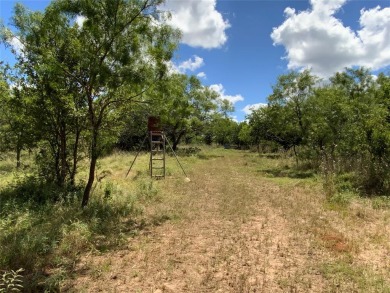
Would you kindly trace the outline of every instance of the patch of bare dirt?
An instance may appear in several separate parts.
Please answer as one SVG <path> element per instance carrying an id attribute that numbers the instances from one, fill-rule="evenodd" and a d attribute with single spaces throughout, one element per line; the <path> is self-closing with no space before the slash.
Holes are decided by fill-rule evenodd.
<path id="1" fill-rule="evenodd" d="M 129 238 L 127 248 L 98 255 L 93 254 L 84 256 L 77 267 L 77 278 L 66 283 L 63 289 L 68 292 L 150 292 L 154 293 L 169 292 L 328 292 L 329 280 L 324 277 L 320 270 L 321 263 L 338 258 L 338 254 L 353 253 L 350 239 L 336 228 L 324 230 L 328 222 L 329 213 L 324 211 L 319 200 L 320 196 L 311 198 L 313 191 L 306 194 L 304 188 L 298 187 L 283 188 L 246 170 L 245 157 L 235 155 L 207 160 L 192 170 L 191 183 L 175 186 L 174 181 L 165 180 L 166 188 L 177 188 L 181 196 L 177 197 L 177 202 L 172 201 L 167 209 L 181 209 L 182 220 L 166 222 L 159 226 L 153 227 L 141 235 Z M 360 254 L 361 260 L 365 258 L 364 254 Z"/>

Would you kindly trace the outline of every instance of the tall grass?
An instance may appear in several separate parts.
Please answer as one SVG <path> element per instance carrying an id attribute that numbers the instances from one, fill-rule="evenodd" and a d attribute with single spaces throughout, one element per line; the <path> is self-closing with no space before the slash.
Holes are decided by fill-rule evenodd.
<path id="1" fill-rule="evenodd" d="M 81 187 L 64 188 L 60 189 L 54 185 L 41 182 L 38 177 L 30 176 L 16 176 L 11 183 L 0 186 L 0 272 L 5 276 L 12 276 L 12 272 L 18 272 L 18 276 L 23 277 L 23 285 L 18 278 L 16 284 L 22 285 L 25 291 L 58 291 L 63 279 L 70 277 L 81 255 L 87 252 L 102 251 L 121 246 L 129 235 L 133 235 L 135 230 L 142 228 L 137 222 L 142 212 L 142 202 L 157 195 L 158 191 L 157 187 L 150 182 L 142 179 L 132 190 L 122 187 L 110 178 L 106 178 L 96 184 L 93 195 L 89 204 L 85 209 L 80 209 Z M 5 279 L 0 284 L 0 289 L 7 285 Z"/>

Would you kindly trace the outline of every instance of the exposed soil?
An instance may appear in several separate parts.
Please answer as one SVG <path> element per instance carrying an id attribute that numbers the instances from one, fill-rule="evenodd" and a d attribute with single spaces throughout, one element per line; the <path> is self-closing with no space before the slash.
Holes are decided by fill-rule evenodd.
<path id="1" fill-rule="evenodd" d="M 135 236 L 129 237 L 127 245 L 122 249 L 98 254 L 94 253 L 83 256 L 77 267 L 74 280 L 67 281 L 62 290 L 68 292 L 255 292 L 360 292 L 362 287 L 351 277 L 323 272 L 332 264 L 349 259 L 353 265 L 375 270 L 374 266 L 380 266 L 381 276 L 386 279 L 390 271 L 381 257 L 390 251 L 379 244 L 370 248 L 374 251 L 380 251 L 379 259 L 373 254 L 370 258 L 365 244 L 364 248 L 354 240 L 354 234 L 345 228 L 346 223 L 338 212 L 324 209 L 324 196 L 318 186 L 305 184 L 305 180 L 294 179 L 284 185 L 265 177 L 255 170 L 254 164 L 241 153 L 228 152 L 226 156 L 214 157 L 196 163 L 190 172 L 191 182 L 180 182 L 172 177 L 158 182 L 160 190 L 177 190 L 173 196 L 165 195 L 157 210 L 179 215 L 148 229 Z M 356 235 L 360 234 L 359 223 L 353 221 L 349 226 L 356 229 Z M 157 208 L 152 208 L 145 212 L 152 214 Z M 366 292 L 380 292 L 373 287 Z M 349 283 L 343 285 L 343 276 Z"/>

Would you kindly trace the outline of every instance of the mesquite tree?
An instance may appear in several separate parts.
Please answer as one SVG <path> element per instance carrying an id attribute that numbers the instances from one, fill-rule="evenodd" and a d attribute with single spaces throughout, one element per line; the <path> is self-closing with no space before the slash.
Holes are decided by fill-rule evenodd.
<path id="1" fill-rule="evenodd" d="M 43 14 L 16 10 L 15 24 L 18 37 L 24 45 L 24 62 L 36 62 L 24 72 L 30 76 L 30 87 L 44 89 L 48 96 L 55 97 L 59 102 L 54 105 L 60 118 L 66 116 L 63 125 L 75 125 L 68 122 L 68 117 L 81 119 L 80 124 L 88 128 L 85 136 L 88 140 L 90 164 L 88 178 L 83 197 L 82 206 L 87 205 L 94 180 L 96 164 L 106 140 L 104 136 L 115 121 L 115 113 L 122 105 L 140 97 L 163 76 L 166 70 L 166 62 L 170 60 L 177 45 L 179 33 L 163 23 L 163 14 L 157 10 L 162 0 L 99 0 L 95 1 L 83 0 L 58 0 L 50 4 Z M 63 99 L 67 101 L 63 110 L 61 107 Z"/>

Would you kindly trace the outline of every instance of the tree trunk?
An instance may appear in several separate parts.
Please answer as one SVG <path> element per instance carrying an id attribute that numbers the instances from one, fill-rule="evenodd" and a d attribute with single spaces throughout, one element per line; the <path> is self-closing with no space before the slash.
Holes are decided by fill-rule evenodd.
<path id="1" fill-rule="evenodd" d="M 84 191 L 82 202 L 82 208 L 83 208 L 87 205 L 89 201 L 90 195 L 94 181 L 95 175 L 96 163 L 98 158 L 97 141 L 98 135 L 98 131 L 96 126 L 94 126 L 92 138 L 91 149 L 91 157 L 89 173 L 88 181 Z"/>
<path id="2" fill-rule="evenodd" d="M 16 165 L 17 169 L 19 169 L 21 165 L 21 159 L 20 161 L 21 156 L 21 152 L 22 148 L 18 145 L 16 148 L 16 158 L 17 162 Z"/>
<path id="3" fill-rule="evenodd" d="M 178 141 L 174 140 L 172 146 L 173 151 L 175 151 L 176 153 L 178 143 L 176 142 Z"/>
<path id="4" fill-rule="evenodd" d="M 180 132 L 177 136 L 173 136 L 173 147 L 172 147 L 175 152 L 177 149 L 178 144 L 179 144 L 181 139 L 185 133 L 186 132 L 181 131 L 183 132 Z"/>
<path id="5" fill-rule="evenodd" d="M 66 182 L 67 170 L 67 165 L 66 146 L 66 127 L 64 122 L 62 121 L 60 128 L 60 134 L 59 132 L 60 138 L 60 151 L 59 155 L 60 159 L 60 170 L 59 174 L 60 176 L 58 179 L 59 186 L 64 186 L 65 182 Z"/>
<path id="6" fill-rule="evenodd" d="M 95 171 L 97 159 L 96 155 L 95 157 L 94 155 L 91 159 L 90 165 L 89 176 L 87 184 L 84 191 L 82 202 L 82 208 L 83 208 L 88 204 L 92 187 L 93 186 Z"/>
<path id="7" fill-rule="evenodd" d="M 75 184 L 75 176 L 77 171 L 78 155 L 78 149 L 80 134 L 80 129 L 77 129 L 76 131 L 75 144 L 74 142 L 73 153 L 73 164 L 72 169 L 70 172 L 70 183 L 73 187 Z"/>
<path id="8" fill-rule="evenodd" d="M 294 144 L 293 148 L 294 154 L 296 161 L 296 165 L 298 166 L 299 165 L 299 161 L 298 156 L 296 149 L 296 147 Z"/>

